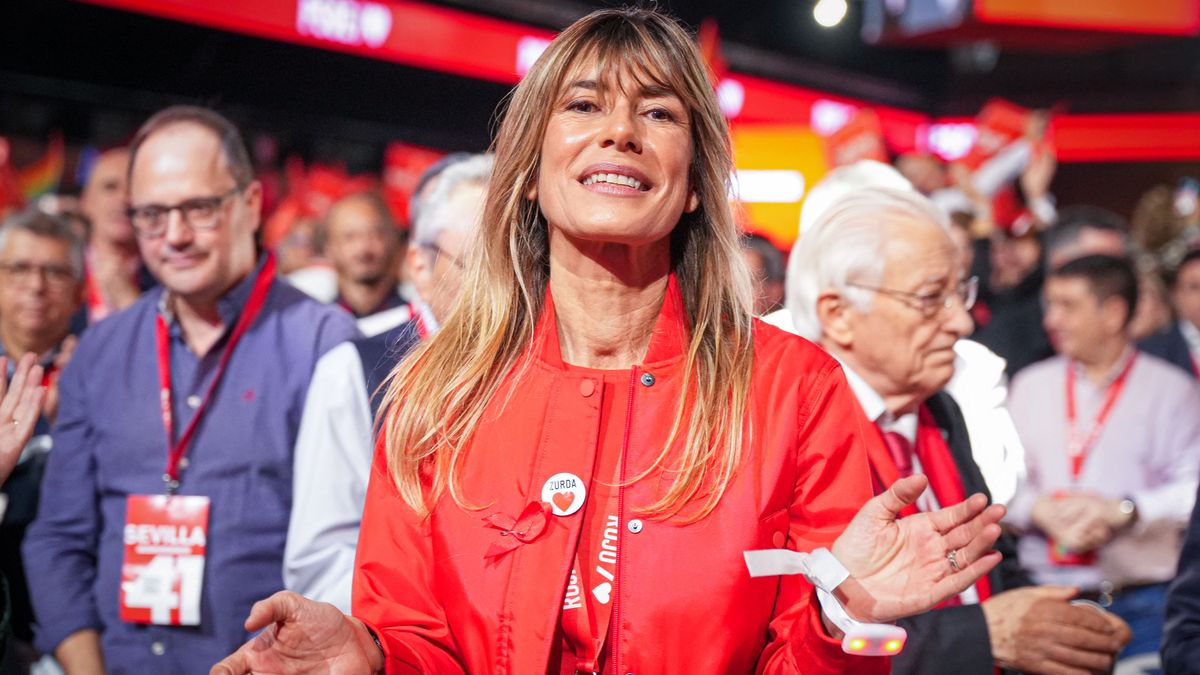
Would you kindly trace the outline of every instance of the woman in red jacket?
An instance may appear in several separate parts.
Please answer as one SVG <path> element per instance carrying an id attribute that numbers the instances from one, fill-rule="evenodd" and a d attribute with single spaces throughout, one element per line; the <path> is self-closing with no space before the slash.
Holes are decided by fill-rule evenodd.
<path id="1" fill-rule="evenodd" d="M 997 561 L 987 550 L 997 535 L 1001 507 L 986 508 L 981 495 L 944 512 L 895 521 L 896 512 L 924 489 L 923 479 L 914 477 L 872 501 L 859 413 L 838 366 L 813 345 L 751 320 L 749 285 L 728 200 L 731 161 L 727 129 L 696 47 L 676 22 L 647 10 L 598 11 L 568 28 L 553 42 L 515 91 L 495 144 L 496 162 L 484 214 L 485 227 L 455 311 L 438 334 L 406 360 L 394 374 L 361 529 L 352 618 L 288 593 L 256 605 L 246 628 L 272 626 L 213 672 L 564 673 L 782 673 L 887 672 L 888 662 L 843 654 L 837 629 L 804 577 L 749 578 L 742 553 L 753 548 L 830 549 L 852 575 L 837 591 L 851 616 L 878 623 L 925 610 L 971 583 Z"/>

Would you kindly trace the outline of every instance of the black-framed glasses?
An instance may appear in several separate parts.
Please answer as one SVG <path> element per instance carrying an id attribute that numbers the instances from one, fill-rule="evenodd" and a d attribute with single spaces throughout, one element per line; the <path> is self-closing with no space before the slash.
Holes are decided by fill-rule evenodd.
<path id="1" fill-rule="evenodd" d="M 191 198 L 173 205 L 152 204 L 129 207 L 126 212 L 131 224 L 140 236 L 153 238 L 162 236 L 166 230 L 170 212 L 179 211 L 183 221 L 190 229 L 198 231 L 215 229 L 219 223 L 221 207 L 226 200 L 242 191 L 244 187 L 236 186 L 221 195 Z"/>
<path id="2" fill-rule="evenodd" d="M 48 286 L 57 289 L 65 288 L 78 281 L 80 277 L 74 268 L 69 265 L 39 264 L 23 261 L 0 263 L 0 271 L 12 284 L 21 285 L 27 284 L 39 277 L 45 280 Z"/>
<path id="3" fill-rule="evenodd" d="M 973 276 L 959 282 L 953 286 L 942 291 L 925 293 L 917 293 L 853 283 L 847 285 L 893 297 L 918 310 L 927 318 L 931 318 L 953 307 L 956 300 L 962 304 L 964 310 L 971 310 L 977 299 L 979 284 L 978 277 Z"/>
<path id="4" fill-rule="evenodd" d="M 446 251 L 436 244 L 432 243 L 421 244 L 422 248 L 431 251 L 435 257 L 445 257 L 456 267 L 460 270 L 465 270 L 465 263 L 461 258 Z"/>

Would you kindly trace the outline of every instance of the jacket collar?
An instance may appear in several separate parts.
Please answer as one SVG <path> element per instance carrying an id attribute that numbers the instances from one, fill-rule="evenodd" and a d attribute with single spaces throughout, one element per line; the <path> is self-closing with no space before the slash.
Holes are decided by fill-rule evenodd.
<path id="1" fill-rule="evenodd" d="M 661 368 L 675 364 L 684 358 L 690 341 L 689 323 L 681 292 L 676 275 L 672 272 L 669 277 L 665 297 L 654 328 L 648 350 L 642 366 L 647 369 Z M 534 351 L 539 361 L 554 368 L 565 369 L 566 365 L 562 359 L 555 309 L 551 292 L 548 283 L 545 292 L 542 314 L 538 321 L 534 337 Z"/>

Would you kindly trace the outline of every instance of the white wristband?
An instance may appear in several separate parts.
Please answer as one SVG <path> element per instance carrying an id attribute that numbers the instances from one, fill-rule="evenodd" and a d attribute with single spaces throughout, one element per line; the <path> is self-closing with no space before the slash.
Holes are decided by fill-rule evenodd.
<path id="1" fill-rule="evenodd" d="M 803 574 L 816 588 L 818 598 L 825 616 L 845 634 L 842 643 L 842 650 L 848 653 L 869 656 L 891 655 L 900 652 L 903 648 L 907 635 L 903 628 L 889 624 L 873 624 L 860 622 L 850 617 L 845 608 L 832 592 L 850 576 L 848 571 L 827 548 L 818 548 L 809 554 L 783 549 L 744 551 L 744 557 L 751 577 Z"/>

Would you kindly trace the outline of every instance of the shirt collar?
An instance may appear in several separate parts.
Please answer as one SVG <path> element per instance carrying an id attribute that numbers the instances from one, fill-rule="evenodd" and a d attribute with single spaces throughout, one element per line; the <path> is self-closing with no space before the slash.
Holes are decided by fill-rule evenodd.
<path id="1" fill-rule="evenodd" d="M 888 410 L 884 400 L 862 377 L 843 361 L 839 358 L 849 385 L 851 389 L 868 419 L 877 425 L 883 431 L 890 431 L 899 433 L 910 442 L 915 442 L 918 421 L 916 413 L 907 413 L 898 417 Z"/>
<path id="2" fill-rule="evenodd" d="M 252 271 L 239 281 L 217 301 L 217 311 L 227 331 L 233 326 L 251 294 L 255 280 L 262 270 L 267 258 L 265 253 L 260 255 Z M 172 304 L 173 294 L 164 287 L 158 302 L 158 311 L 173 329 L 177 329 Z"/>
<path id="3" fill-rule="evenodd" d="M 1117 360 L 1101 382 L 1094 387 L 1097 389 L 1106 389 L 1124 372 L 1129 361 L 1137 355 L 1137 349 L 1132 346 L 1127 346 L 1121 357 Z M 1073 366 L 1075 380 L 1081 382 L 1085 383 L 1091 386 L 1091 380 L 1087 378 L 1084 366 L 1076 361 L 1069 361 Z"/>
<path id="4" fill-rule="evenodd" d="M 1190 322 L 1186 320 L 1179 320 L 1179 329 L 1188 347 L 1189 351 L 1193 354 L 1200 354 L 1200 329 Z"/>
<path id="5" fill-rule="evenodd" d="M 411 296 L 410 306 L 413 308 L 413 313 L 420 317 L 425 329 L 429 335 L 435 335 L 440 329 L 440 324 L 427 304 L 414 292 Z"/>

